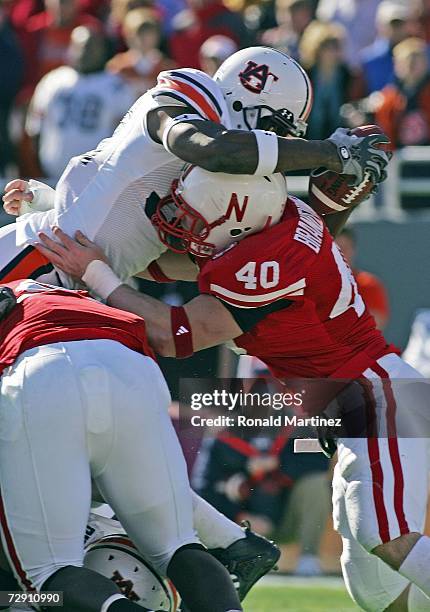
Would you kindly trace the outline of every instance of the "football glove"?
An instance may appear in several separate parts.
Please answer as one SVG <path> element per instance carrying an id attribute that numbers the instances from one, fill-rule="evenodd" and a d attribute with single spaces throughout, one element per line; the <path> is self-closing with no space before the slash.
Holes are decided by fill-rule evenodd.
<path id="1" fill-rule="evenodd" d="M 351 134 L 349 129 L 345 128 L 339 128 L 327 139 L 336 146 L 338 154 L 342 167 L 340 174 L 352 175 L 355 179 L 352 185 L 359 185 L 363 180 L 366 171 L 371 174 L 375 184 L 382 182 L 386 177 L 385 169 L 391 158 L 391 153 L 379 149 L 377 145 L 390 143 L 388 137 L 383 134 L 378 134 L 362 137 Z"/>

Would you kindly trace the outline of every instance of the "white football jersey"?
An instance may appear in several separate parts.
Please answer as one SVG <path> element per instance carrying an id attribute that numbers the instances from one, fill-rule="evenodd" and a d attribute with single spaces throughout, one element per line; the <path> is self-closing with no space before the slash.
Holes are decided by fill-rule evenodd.
<path id="1" fill-rule="evenodd" d="M 38 84 L 31 102 L 26 122 L 26 129 L 29 134 L 40 138 L 39 155 L 43 169 L 50 178 L 58 179 L 71 158 L 94 148 L 103 139 L 111 135 L 117 124 L 136 99 L 136 95 L 130 86 L 117 76 L 105 71 L 89 74 L 81 74 L 71 67 L 63 66 L 48 73 Z"/>
<path id="2" fill-rule="evenodd" d="M 177 105 L 191 106 L 202 119 L 215 121 L 229 128 L 230 124 L 226 103 L 218 86 L 210 77 L 201 71 L 190 69 L 179 69 L 160 73 L 157 86 L 137 100 L 111 137 L 102 141 L 95 150 L 71 160 L 56 187 L 55 207 L 53 211 L 24 215 L 17 220 L 17 244 L 21 246 L 35 242 L 39 231 L 48 231 L 54 222 L 71 236 L 78 228 L 104 249 L 116 273 L 124 280 L 146 269 L 150 262 L 159 257 L 167 249 L 160 241 L 150 219 L 158 200 L 167 195 L 173 179 L 177 178 L 184 163 L 161 145 L 154 141 L 148 133 L 146 122 L 148 112 L 157 107 Z"/>

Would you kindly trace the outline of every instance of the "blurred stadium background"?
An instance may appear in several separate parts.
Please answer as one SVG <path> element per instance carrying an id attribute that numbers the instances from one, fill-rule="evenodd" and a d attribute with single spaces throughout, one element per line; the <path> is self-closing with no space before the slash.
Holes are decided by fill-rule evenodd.
<path id="1" fill-rule="evenodd" d="M 430 0 L 0 0 L 0 189 L 15 176 L 39 178 L 54 186 L 70 157 L 89 150 L 110 133 L 134 100 L 154 84 L 159 70 L 176 66 L 201 68 L 211 74 L 236 49 L 255 44 L 269 45 L 291 54 L 307 68 L 315 89 L 314 109 L 310 117 L 309 138 L 325 139 L 336 127 L 378 123 L 390 137 L 396 150 L 384 188 L 355 212 L 341 248 L 347 249 L 364 297 L 389 340 L 405 350 L 416 318 L 406 357 L 426 374 L 430 371 L 430 277 Z M 270 441 L 247 440 L 258 449 L 266 477 L 258 486 L 249 484 L 255 465 L 232 446 L 210 439 L 185 449 L 196 488 L 234 519 L 252 518 L 255 528 L 286 542 L 280 570 L 306 577 L 339 573 L 339 540 L 330 527 L 329 463 L 321 456 L 295 456 L 287 439 L 275 465 L 263 462 Z M 248 609 L 255 612 L 269 610 L 353 610 L 339 583 L 327 583 L 325 587 L 313 579 L 313 591 L 299 583 L 267 583 L 251 594 Z M 182 362 L 166 359 L 161 362 L 175 399 L 180 377 L 229 376 L 237 371 L 237 359 L 223 348 L 209 350 Z M 193 284 L 177 283 L 160 286 L 142 282 L 144 289 L 171 303 L 180 304 L 196 293 Z M 289 191 L 306 199 L 308 184 L 307 176 L 290 176 Z M 15 220 L 0 212 L 0 226 Z"/>

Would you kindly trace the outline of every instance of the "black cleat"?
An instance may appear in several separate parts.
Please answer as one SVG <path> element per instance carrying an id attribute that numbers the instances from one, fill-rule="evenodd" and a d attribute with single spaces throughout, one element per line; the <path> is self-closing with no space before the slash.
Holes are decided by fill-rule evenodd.
<path id="1" fill-rule="evenodd" d="M 245 527 L 246 537 L 238 540 L 225 549 L 219 548 L 208 551 L 223 564 L 228 570 L 237 589 L 240 600 L 241 602 L 255 583 L 272 569 L 274 568 L 281 554 L 279 549 L 275 543 L 251 531 L 249 523 Z"/>

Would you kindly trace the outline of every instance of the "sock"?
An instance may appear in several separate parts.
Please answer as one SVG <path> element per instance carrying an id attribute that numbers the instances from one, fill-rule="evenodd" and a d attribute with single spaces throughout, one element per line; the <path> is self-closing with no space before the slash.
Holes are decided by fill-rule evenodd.
<path id="1" fill-rule="evenodd" d="M 142 608 L 139 605 L 124 598 L 117 587 L 114 582 L 98 573 L 83 567 L 67 566 L 56 572 L 46 580 L 40 591 L 63 591 L 63 603 L 62 612 L 108 612 L 118 612 L 122 610 L 142 612 Z M 122 603 L 122 607 L 113 607 L 117 602 L 112 600 L 114 595 L 119 595 L 122 597 L 117 601 Z M 110 599 L 112 603 L 109 608 L 103 607 Z"/>
<path id="2" fill-rule="evenodd" d="M 221 548 L 226 548 L 238 540 L 247 537 L 242 528 L 222 514 L 202 498 L 192 491 L 193 509 L 193 521 L 195 530 L 196 530 L 200 540 L 208 549 Z"/>
<path id="3" fill-rule="evenodd" d="M 408 612 L 428 612 L 430 609 L 430 598 L 425 595 L 415 584 L 411 584 L 408 597 Z"/>
<path id="4" fill-rule="evenodd" d="M 398 570 L 400 574 L 409 580 L 423 591 L 426 595 L 430 597 L 430 538 L 426 536 L 422 536 L 416 543 Z"/>
<path id="5" fill-rule="evenodd" d="M 176 551 L 168 565 L 167 574 L 179 592 L 187 610 L 191 612 L 230 612 L 242 610 L 236 590 L 226 569 L 206 550 L 192 546 L 185 546 Z"/>

